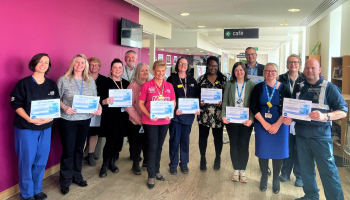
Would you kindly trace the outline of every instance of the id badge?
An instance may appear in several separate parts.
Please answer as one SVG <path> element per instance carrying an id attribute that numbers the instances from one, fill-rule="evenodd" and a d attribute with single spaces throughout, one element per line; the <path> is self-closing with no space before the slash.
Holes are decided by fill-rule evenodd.
<path id="1" fill-rule="evenodd" d="M 121 109 L 121 112 L 125 112 L 125 110 L 123 106 Z"/>
<path id="2" fill-rule="evenodd" d="M 265 118 L 272 118 L 272 114 L 270 113 L 265 113 Z"/>
<path id="3" fill-rule="evenodd" d="M 139 133 L 144 133 L 144 130 L 142 125 L 139 131 Z"/>

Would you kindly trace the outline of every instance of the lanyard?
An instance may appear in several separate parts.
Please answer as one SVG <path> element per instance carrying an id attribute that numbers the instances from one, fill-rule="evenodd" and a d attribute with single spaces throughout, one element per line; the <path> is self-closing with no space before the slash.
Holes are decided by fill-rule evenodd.
<path id="1" fill-rule="evenodd" d="M 272 108 L 271 100 L 274 94 L 275 90 L 277 86 L 278 81 L 276 81 L 276 82 L 273 89 L 271 96 L 270 95 L 267 87 L 267 83 L 265 81 L 266 93 L 267 91 L 268 105 L 270 102 L 270 104 Z"/>
<path id="2" fill-rule="evenodd" d="M 75 79 L 74 77 L 74 80 L 76 84 L 76 86 L 77 86 L 80 93 L 80 95 L 82 95 L 83 89 L 83 79 L 84 81 L 83 77 L 82 80 L 81 89 Z"/>
<path id="3" fill-rule="evenodd" d="M 290 87 L 290 90 L 292 94 L 293 92 L 294 86 L 296 81 L 298 77 L 298 72 L 297 74 L 294 81 L 292 85 L 291 86 L 290 81 L 291 79 L 289 75 L 288 74 L 288 79 Z"/>
<path id="4" fill-rule="evenodd" d="M 135 67 L 136 68 L 134 65 L 134 69 L 133 67 L 131 78 L 129 78 L 129 74 L 127 70 L 126 71 L 125 69 L 127 77 L 129 82 L 130 82 L 134 75 L 135 71 Z M 126 69 L 128 68 L 126 65 Z"/>
<path id="5" fill-rule="evenodd" d="M 258 68 L 254 68 L 254 69 L 253 73 L 252 73 L 249 75 L 254 75 L 257 69 Z M 251 68 L 250 71 L 251 73 L 252 71 L 252 70 Z"/>
<path id="6" fill-rule="evenodd" d="M 122 82 L 122 78 L 120 82 L 121 84 L 121 88 L 119 87 L 117 83 L 113 80 L 114 79 L 110 77 L 118 88 L 119 89 L 123 89 Z"/>
<path id="7" fill-rule="evenodd" d="M 245 82 L 243 82 L 242 88 L 240 93 L 239 94 L 238 88 L 238 84 L 236 81 L 236 87 L 237 93 L 239 100 L 240 103 L 242 101 L 241 98 L 244 88 L 245 84 Z"/>
<path id="8" fill-rule="evenodd" d="M 186 79 L 187 75 L 185 78 L 185 84 L 183 84 L 181 79 L 179 76 L 180 81 L 183 86 L 184 91 L 185 95 L 185 98 L 187 98 L 186 94 L 187 92 L 187 77 Z"/>
<path id="9" fill-rule="evenodd" d="M 36 83 L 38 82 L 33 78 L 35 77 L 31 76 L 33 81 Z"/>
<path id="10" fill-rule="evenodd" d="M 159 96 L 160 97 L 159 100 L 164 100 L 163 94 L 164 88 L 164 81 L 163 79 L 162 86 L 162 93 L 159 92 L 157 82 L 155 88 L 156 88 Z"/>

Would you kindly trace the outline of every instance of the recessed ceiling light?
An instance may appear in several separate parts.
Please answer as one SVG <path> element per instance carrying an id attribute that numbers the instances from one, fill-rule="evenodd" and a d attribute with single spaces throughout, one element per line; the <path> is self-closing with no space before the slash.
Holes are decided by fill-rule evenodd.
<path id="1" fill-rule="evenodd" d="M 182 13 L 179 15 L 184 16 L 188 16 L 190 14 L 188 13 Z"/>
<path id="2" fill-rule="evenodd" d="M 216 29 L 217 31 L 221 31 L 223 29 Z"/>
<path id="3" fill-rule="evenodd" d="M 204 51 L 199 51 L 202 52 Z"/>
<path id="4" fill-rule="evenodd" d="M 186 51 L 189 51 L 189 49 L 186 49 Z"/>
<path id="5" fill-rule="evenodd" d="M 277 28 L 272 28 L 274 30 Z"/>
<path id="6" fill-rule="evenodd" d="M 204 28 L 206 26 L 201 25 L 199 26 L 197 27 L 199 28 Z"/>
<path id="7" fill-rule="evenodd" d="M 165 49 L 160 49 L 163 50 Z"/>
<path id="8" fill-rule="evenodd" d="M 183 54 L 183 52 L 180 52 L 180 54 Z"/>
<path id="9" fill-rule="evenodd" d="M 282 26 L 287 26 L 289 24 L 284 23 L 286 24 L 279 24 Z"/>
<path id="10" fill-rule="evenodd" d="M 272 43 L 274 42 L 270 42 L 268 43 Z"/>
<path id="11" fill-rule="evenodd" d="M 287 11 L 292 12 L 297 12 L 301 10 L 299 9 L 290 9 Z"/>

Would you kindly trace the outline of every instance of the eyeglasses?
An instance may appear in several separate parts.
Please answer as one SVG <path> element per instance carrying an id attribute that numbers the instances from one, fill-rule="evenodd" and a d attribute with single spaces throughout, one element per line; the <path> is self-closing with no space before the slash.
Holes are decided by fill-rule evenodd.
<path id="1" fill-rule="evenodd" d="M 286 63 L 291 64 L 299 64 L 299 61 L 289 61 Z"/>
<path id="2" fill-rule="evenodd" d="M 272 73 L 270 74 L 277 72 L 276 70 L 265 70 L 265 73 Z"/>
<path id="3" fill-rule="evenodd" d="M 210 65 L 207 67 L 214 68 L 218 68 L 218 65 Z"/>
<path id="4" fill-rule="evenodd" d="M 249 57 L 252 56 L 253 56 L 257 53 L 253 53 L 251 54 L 244 54 Z"/>
<path id="5" fill-rule="evenodd" d="M 188 66 L 188 63 L 181 63 L 180 61 L 179 65 L 186 66 Z"/>
<path id="6" fill-rule="evenodd" d="M 99 65 L 97 64 L 92 64 L 89 66 L 95 67 L 99 67 Z"/>

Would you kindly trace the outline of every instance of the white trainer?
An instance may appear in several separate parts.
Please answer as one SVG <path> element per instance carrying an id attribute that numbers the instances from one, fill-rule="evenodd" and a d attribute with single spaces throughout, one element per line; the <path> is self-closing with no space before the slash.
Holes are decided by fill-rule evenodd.
<path id="1" fill-rule="evenodd" d="M 240 173 L 240 182 L 245 183 L 249 182 L 248 181 L 247 176 L 245 170 L 240 170 L 239 175 Z"/>
<path id="2" fill-rule="evenodd" d="M 239 180 L 239 170 L 234 170 L 233 175 L 231 179 L 233 181 L 238 182 Z"/>

